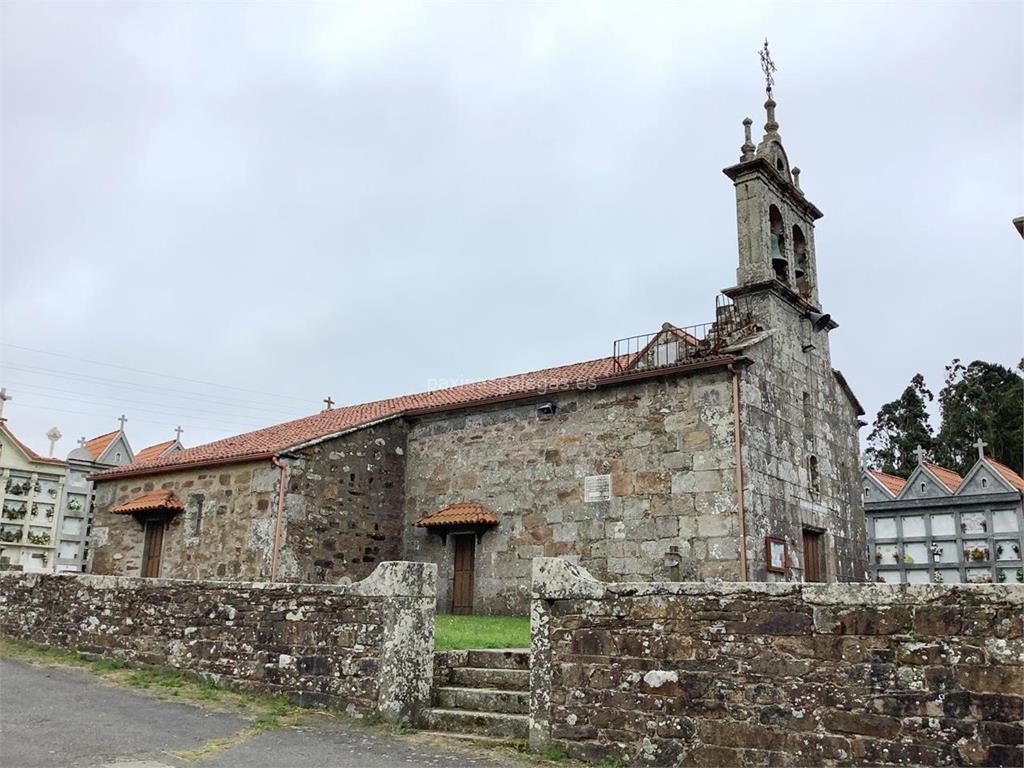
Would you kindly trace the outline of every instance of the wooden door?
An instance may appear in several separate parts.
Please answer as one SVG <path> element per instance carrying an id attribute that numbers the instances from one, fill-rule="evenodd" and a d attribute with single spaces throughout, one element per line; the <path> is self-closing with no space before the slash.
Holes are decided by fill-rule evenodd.
<path id="1" fill-rule="evenodd" d="M 149 519 L 144 522 L 144 546 L 142 572 L 142 576 L 156 578 L 160 576 L 160 568 L 162 548 L 162 542 L 165 523 L 163 519 Z"/>
<path id="2" fill-rule="evenodd" d="M 475 552 L 475 535 L 458 535 L 453 537 L 454 543 L 454 559 L 452 601 L 452 614 L 473 614 L 473 599 Z"/>
<path id="3" fill-rule="evenodd" d="M 823 536 L 822 532 L 808 529 L 803 529 L 803 538 L 804 582 L 825 582 Z"/>

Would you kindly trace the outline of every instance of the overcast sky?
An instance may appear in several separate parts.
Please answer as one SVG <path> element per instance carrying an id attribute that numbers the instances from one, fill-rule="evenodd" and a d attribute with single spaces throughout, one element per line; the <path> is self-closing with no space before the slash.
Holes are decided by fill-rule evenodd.
<path id="1" fill-rule="evenodd" d="M 436 381 L 484 378 L 609 355 L 615 338 L 713 320 L 715 293 L 736 280 L 734 188 L 720 170 L 738 160 L 744 116 L 764 124 L 758 49 L 766 35 L 778 65 L 776 95 L 781 134 L 808 197 L 826 213 L 815 229 L 821 298 L 841 327 L 831 334 L 833 363 L 844 371 L 870 417 L 920 370 L 936 392 L 952 357 L 1015 364 L 1022 354 L 1022 242 L 1010 222 L 1022 213 L 1022 4 L 1016 2 L 727 4 L 585 3 L 308 4 L 12 2 L 3 2 L 0 169 L 2 188 L 0 382 L 15 396 L 4 411 L 14 432 L 40 452 L 53 425 L 65 433 L 56 454 L 64 456 L 79 438 L 114 429 L 123 411 L 135 449 L 168 437 L 180 423 L 188 446 L 317 411 L 328 394 L 341 405 L 427 389 Z"/>

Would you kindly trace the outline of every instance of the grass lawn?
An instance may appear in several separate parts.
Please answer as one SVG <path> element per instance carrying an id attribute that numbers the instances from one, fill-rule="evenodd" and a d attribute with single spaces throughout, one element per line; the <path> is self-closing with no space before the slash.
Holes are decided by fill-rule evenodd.
<path id="1" fill-rule="evenodd" d="M 484 616 L 438 614 L 436 618 L 435 637 L 435 650 L 456 650 L 490 648 L 527 648 L 530 644 L 530 623 L 528 617 Z"/>

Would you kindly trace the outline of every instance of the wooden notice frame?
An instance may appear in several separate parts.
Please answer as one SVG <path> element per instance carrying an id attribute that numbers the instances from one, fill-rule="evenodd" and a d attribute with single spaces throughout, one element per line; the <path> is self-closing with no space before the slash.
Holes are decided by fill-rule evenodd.
<path id="1" fill-rule="evenodd" d="M 765 546 L 767 569 L 768 572 L 785 574 L 788 567 L 788 557 L 785 539 L 777 537 L 765 536 Z"/>

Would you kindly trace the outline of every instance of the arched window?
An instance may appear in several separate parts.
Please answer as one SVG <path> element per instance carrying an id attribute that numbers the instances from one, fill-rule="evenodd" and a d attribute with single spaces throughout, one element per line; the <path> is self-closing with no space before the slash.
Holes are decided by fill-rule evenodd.
<path id="1" fill-rule="evenodd" d="M 789 269 L 785 243 L 784 225 L 781 213 L 773 203 L 769 208 L 770 242 L 770 252 L 772 269 L 776 278 L 784 283 L 789 284 Z"/>
<path id="2" fill-rule="evenodd" d="M 794 261 L 794 274 L 798 291 L 803 298 L 810 298 L 811 292 L 811 281 L 809 272 L 807 240 L 799 226 L 794 225 L 792 229 Z"/>

